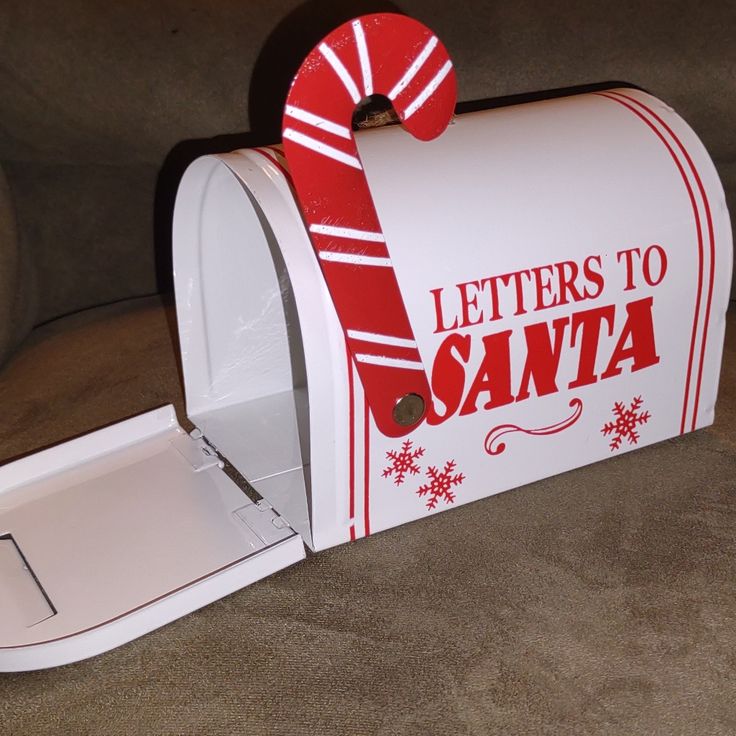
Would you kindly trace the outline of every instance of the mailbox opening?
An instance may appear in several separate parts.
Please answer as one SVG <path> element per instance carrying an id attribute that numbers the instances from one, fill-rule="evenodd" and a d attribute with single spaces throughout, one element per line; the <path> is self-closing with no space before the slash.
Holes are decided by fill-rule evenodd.
<path id="1" fill-rule="evenodd" d="M 257 491 L 282 511 L 286 519 L 307 539 L 311 539 L 307 489 L 309 484 L 309 408 L 303 343 L 292 286 L 282 254 L 269 221 L 253 191 L 221 158 L 210 157 L 194 162 L 185 175 L 177 204 L 175 250 L 177 305 L 188 416 L 206 438 L 238 470 Z"/>

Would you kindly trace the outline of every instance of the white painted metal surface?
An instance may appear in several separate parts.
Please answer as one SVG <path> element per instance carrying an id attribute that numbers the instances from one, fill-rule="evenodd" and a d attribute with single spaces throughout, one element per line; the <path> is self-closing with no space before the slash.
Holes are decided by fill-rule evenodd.
<path id="1" fill-rule="evenodd" d="M 732 263 L 731 231 L 723 191 L 710 158 L 692 130 L 667 105 L 642 92 L 629 89 L 550 100 L 458 116 L 444 134 L 431 142 L 416 141 L 397 126 L 358 133 L 358 146 L 423 363 L 429 371 L 434 395 L 429 419 L 407 436 L 408 447 L 376 430 L 355 371 L 347 358 L 344 336 L 292 194 L 279 150 L 261 149 L 201 159 L 185 174 L 177 207 L 174 236 L 177 302 L 189 414 L 198 425 L 225 400 L 243 417 L 242 436 L 278 425 L 278 435 L 259 444 L 258 457 L 249 456 L 244 444 L 229 458 L 318 550 L 710 424 L 713 420 Z M 254 401 L 277 396 L 282 405 L 296 386 L 301 389 L 308 384 L 308 409 L 260 417 Z M 534 364 L 547 344 L 554 369 Z M 237 389 L 223 397 L 220 389 L 225 373 Z M 366 293 L 365 310 L 382 308 Z"/>
<path id="2" fill-rule="evenodd" d="M 188 169 L 178 195 L 174 226 L 175 283 L 188 414 L 205 438 L 196 440 L 181 430 L 170 406 L 0 467 L 0 671 L 43 668 L 77 660 L 115 647 L 303 558 L 303 540 L 318 550 L 707 425 L 713 420 L 732 265 L 731 231 L 722 188 L 706 151 L 686 124 L 667 106 L 643 92 L 624 90 L 554 100 L 459 116 L 440 139 L 421 144 L 396 127 L 361 133 L 359 149 L 423 365 L 429 368 L 433 397 L 427 418 L 404 439 L 392 439 L 377 431 L 278 150 L 262 149 L 201 158 Z M 223 472 L 215 447 L 276 508 L 253 504 Z M 355 327 L 351 339 L 378 342 Z M 366 293 L 365 310 L 382 308 Z"/>
<path id="3" fill-rule="evenodd" d="M 221 462 L 204 442 L 190 438 L 178 425 L 172 407 L 165 407 L 1 467 L 0 470 L 0 672 L 43 668 L 67 663 L 111 649 L 304 558 L 302 540 L 270 508 L 255 505 L 221 470 Z"/>
<path id="4" fill-rule="evenodd" d="M 349 431 L 342 392 L 346 378 L 344 339 L 286 178 L 259 152 L 244 151 L 196 160 L 184 175 L 177 198 L 174 222 L 174 265 L 177 311 L 188 416 L 263 496 L 273 504 L 312 548 L 324 548 L 344 541 L 342 496 L 336 493 L 348 471 L 345 455 L 338 449 Z M 311 506 L 311 479 L 318 478 L 323 493 L 332 495 L 336 505 Z M 309 400 L 305 396 L 307 364 L 320 367 L 320 378 L 310 377 Z M 226 420 L 238 435 L 222 432 Z"/>

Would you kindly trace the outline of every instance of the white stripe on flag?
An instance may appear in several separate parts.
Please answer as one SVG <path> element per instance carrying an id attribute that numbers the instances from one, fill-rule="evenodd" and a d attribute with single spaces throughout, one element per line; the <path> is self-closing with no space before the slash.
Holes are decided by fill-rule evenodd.
<path id="1" fill-rule="evenodd" d="M 355 354 L 356 361 L 363 363 L 385 366 L 403 368 L 423 371 L 424 367 L 422 363 L 418 361 L 413 361 L 377 355 L 365 354 Z"/>
<path id="2" fill-rule="evenodd" d="M 355 330 L 347 330 L 347 334 L 350 338 L 367 342 L 375 343 L 399 347 L 410 348 L 416 348 L 416 342 L 413 340 L 375 333 L 366 332 Z"/>
<path id="3" fill-rule="evenodd" d="M 394 100 L 408 85 L 424 64 L 438 43 L 437 36 L 432 36 L 422 50 L 413 63 L 409 67 L 401 79 L 388 94 L 389 99 Z"/>
<path id="4" fill-rule="evenodd" d="M 288 128 L 284 130 L 283 137 L 318 153 L 359 170 L 363 170 L 360 161 L 355 157 L 292 129 Z"/>
<path id="5" fill-rule="evenodd" d="M 404 118 L 405 120 L 412 116 L 426 101 L 432 95 L 449 73 L 452 68 L 452 62 L 448 60 L 439 71 L 427 85 L 424 89 L 410 104 L 406 109 Z"/>
<path id="6" fill-rule="evenodd" d="M 352 132 L 346 127 L 335 123 L 322 117 L 291 105 L 285 106 L 285 112 L 288 116 L 348 140 L 352 139 Z"/>
<path id="7" fill-rule="evenodd" d="M 364 31 L 360 20 L 356 19 L 352 23 L 354 33 L 360 62 L 364 88 L 364 96 L 367 97 L 373 95 L 373 88 L 372 73 Z"/>
<path id="8" fill-rule="evenodd" d="M 385 238 L 381 232 L 367 231 L 343 227 L 339 227 L 323 224 L 311 224 L 308 229 L 315 234 L 326 235 L 330 235 L 339 238 L 353 239 L 371 242 L 385 242 Z"/>
<path id="9" fill-rule="evenodd" d="M 331 251 L 319 251 L 319 259 L 326 261 L 358 265 L 382 267 L 392 267 L 391 259 L 386 257 L 377 257 Z"/>
<path id="10" fill-rule="evenodd" d="M 329 46 L 323 42 L 319 45 L 319 50 L 338 76 L 356 105 L 361 101 L 361 96 L 355 83 L 347 69 Z"/>

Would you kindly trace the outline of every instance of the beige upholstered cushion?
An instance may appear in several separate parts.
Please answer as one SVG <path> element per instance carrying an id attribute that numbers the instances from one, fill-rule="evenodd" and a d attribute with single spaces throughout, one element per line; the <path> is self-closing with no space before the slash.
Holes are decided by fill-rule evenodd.
<path id="1" fill-rule="evenodd" d="M 145 736 L 156 734 L 335 736 L 732 736 L 736 730 L 734 675 L 736 644 L 736 522 L 734 490 L 736 475 L 736 331 L 730 328 L 716 422 L 711 428 L 629 453 L 324 552 L 112 652 L 68 667 L 26 674 L 0 676 L 0 723 L 8 736 Z M 0 376 L 0 454 L 16 455 L 170 401 L 184 415 L 170 317 L 157 300 L 139 300 L 83 313 L 39 328 Z"/>
<path id="2" fill-rule="evenodd" d="M 457 66 L 461 101 L 615 80 L 638 84 L 675 107 L 702 137 L 723 177 L 731 209 L 736 211 L 736 80 L 736 2 L 686 2 L 586 0 L 472 0 L 458 4 L 440 0 L 314 0 L 247 0 L 168 0 L 164 4 L 132 0 L 126 2 L 22 0 L 0 2 L 0 161 L 13 164 L 9 176 L 17 205 L 20 229 L 32 249 L 39 276 L 39 319 L 45 320 L 77 309 L 152 292 L 166 283 L 170 270 L 168 227 L 177 179 L 187 161 L 207 149 L 223 151 L 242 145 L 276 142 L 284 96 L 292 73 L 312 44 L 337 23 L 360 13 L 391 9 L 411 14 L 432 27 L 446 44 Z M 207 142 L 201 139 L 246 132 L 250 134 Z"/>
<path id="3" fill-rule="evenodd" d="M 31 275 L 30 260 L 22 249 L 19 240 L 13 203 L 4 172 L 0 167 L 0 365 L 4 362 L 8 355 L 28 331 L 34 318 L 33 301 L 33 291 Z"/>

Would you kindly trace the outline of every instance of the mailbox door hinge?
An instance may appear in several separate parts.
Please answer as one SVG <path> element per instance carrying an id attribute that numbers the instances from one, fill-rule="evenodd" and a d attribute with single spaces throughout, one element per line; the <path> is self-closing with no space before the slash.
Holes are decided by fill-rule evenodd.
<path id="1" fill-rule="evenodd" d="M 175 439 L 171 443 L 179 453 L 190 465 L 195 472 L 200 472 L 209 468 L 215 467 L 224 468 L 224 463 L 213 446 L 208 443 L 199 430 L 195 430 L 189 435 L 183 434 Z"/>

